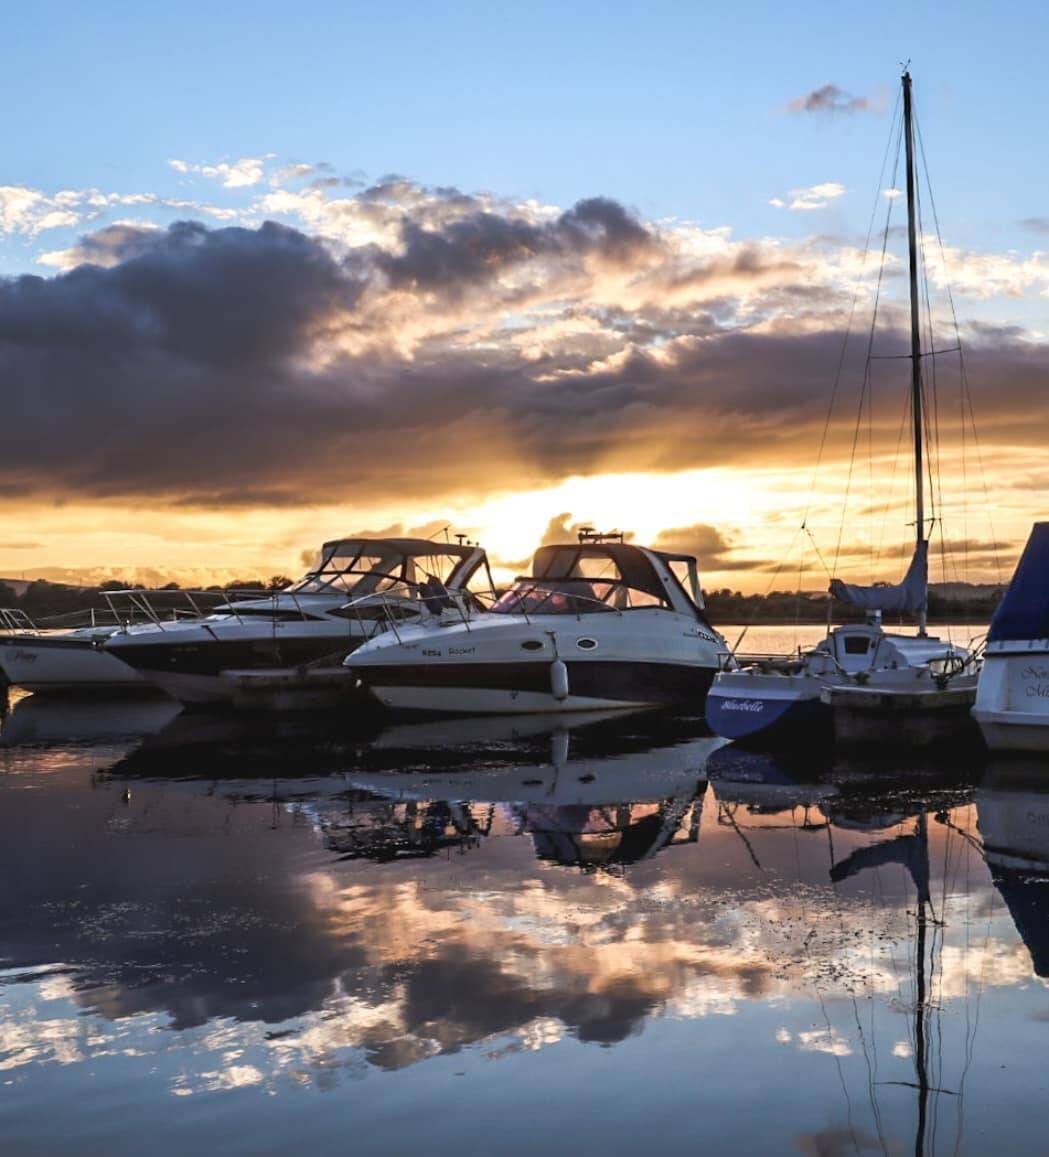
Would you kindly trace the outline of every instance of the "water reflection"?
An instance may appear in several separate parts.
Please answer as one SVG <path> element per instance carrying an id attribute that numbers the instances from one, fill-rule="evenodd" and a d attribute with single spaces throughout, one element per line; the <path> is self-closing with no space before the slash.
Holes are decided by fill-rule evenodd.
<path id="1" fill-rule="evenodd" d="M 1021 1113 L 999 1122 L 998 1103 L 1038 1096 L 1041 1066 L 1014 1064 L 1016 1050 L 1044 1051 L 1049 999 L 1042 984 L 1049 962 L 1049 797 L 1040 768 L 991 768 L 774 759 L 721 746 L 695 719 L 659 716 L 409 724 L 370 735 L 358 724 L 169 717 L 126 704 L 98 741 L 83 739 L 84 725 L 22 699 L 4 726 L 0 808 L 0 932 L 0 1079 L 15 1081 L 0 1102 L 15 1137 L 49 1139 L 38 1101 L 63 1086 L 75 1121 L 109 1153 L 124 1135 L 79 1094 L 90 1085 L 127 1119 L 166 1123 L 160 1152 L 178 1152 L 221 1116 L 245 1152 L 257 1151 L 256 1096 L 270 1097 L 271 1151 L 324 1140 L 350 1111 L 368 1152 L 398 1152 L 433 1139 L 426 1111 L 469 1112 L 478 1088 L 493 1119 L 514 1112 L 512 1151 L 533 1150 L 556 1124 L 556 1150 L 580 1144 L 623 1153 L 651 1135 L 653 1103 L 664 1149 L 741 1146 L 746 1152 L 966 1152 L 994 1121 L 1006 1145 L 1031 1148 Z M 362 1091 L 384 1073 L 383 1098 Z"/>

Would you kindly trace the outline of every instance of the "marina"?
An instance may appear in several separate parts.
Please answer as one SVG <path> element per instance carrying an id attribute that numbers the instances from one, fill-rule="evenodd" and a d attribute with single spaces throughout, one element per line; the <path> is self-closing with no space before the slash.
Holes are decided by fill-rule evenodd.
<path id="1" fill-rule="evenodd" d="M 1042 87 L 1049 9 L 899 6 L 612 4 L 288 4 L 141 6 L 15 0 L 6 19 L 8 103 L 0 210 L 0 1157 L 287 1157 L 298 1154 L 666 1157 L 977 1157 L 1045 1153 L 1049 1041 L 1049 223 Z"/>

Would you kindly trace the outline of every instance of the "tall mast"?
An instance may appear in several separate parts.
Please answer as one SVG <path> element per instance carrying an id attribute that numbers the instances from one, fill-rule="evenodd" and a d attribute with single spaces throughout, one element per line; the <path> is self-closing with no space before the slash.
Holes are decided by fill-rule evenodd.
<path id="1" fill-rule="evenodd" d="M 914 451 L 916 544 L 919 550 L 926 540 L 925 531 L 923 478 L 923 438 L 920 335 L 916 225 L 916 209 L 911 84 L 910 71 L 905 71 L 902 76 L 905 144 L 906 152 L 906 185 L 908 220 L 909 275 L 911 335 L 913 444 Z M 926 612 L 924 608 L 919 615 L 919 635 L 926 635 Z"/>

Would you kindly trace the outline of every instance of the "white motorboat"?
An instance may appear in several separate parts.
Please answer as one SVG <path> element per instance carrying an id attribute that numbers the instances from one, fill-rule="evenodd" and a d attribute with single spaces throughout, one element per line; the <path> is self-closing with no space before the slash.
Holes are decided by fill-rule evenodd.
<path id="1" fill-rule="evenodd" d="M 144 681 L 138 673 L 114 656 L 100 649 L 100 644 L 118 629 L 117 625 L 89 625 L 77 628 L 55 629 L 39 627 L 21 610 L 0 607 L 0 681 L 33 692 L 71 692 L 123 690 L 145 687 Z"/>
<path id="2" fill-rule="evenodd" d="M 1049 751 L 1049 523 L 1036 523 L 1005 595 L 990 624 L 973 713 L 989 749 L 1000 751 Z"/>
<path id="3" fill-rule="evenodd" d="M 926 412 L 922 360 L 938 351 L 922 350 L 918 287 L 919 281 L 913 121 L 910 74 L 902 76 L 908 231 L 910 312 L 910 378 L 909 407 L 912 429 L 916 546 L 904 580 L 894 585 L 859 586 L 832 579 L 829 592 L 842 602 L 867 612 L 867 623 L 833 629 L 816 648 L 797 657 L 724 672 L 718 676 L 708 696 L 707 720 L 719 736 L 764 744 L 807 742 L 832 735 L 837 742 L 856 744 L 918 745 L 965 737 L 969 710 L 975 698 L 978 662 L 969 648 L 927 634 L 929 535 L 936 517 L 926 517 L 924 459 L 929 455 L 930 423 L 936 417 Z M 882 613 L 913 614 L 917 619 L 917 635 L 884 631 Z M 873 355 L 868 345 L 866 374 Z"/>
<path id="4" fill-rule="evenodd" d="M 173 623 L 158 621 L 117 631 L 106 642 L 105 651 L 136 670 L 145 679 L 187 704 L 212 703 L 233 704 L 251 673 L 264 674 L 278 684 L 299 672 L 304 683 L 345 673 L 340 660 L 390 625 L 433 620 L 446 613 L 458 619 L 467 614 L 475 597 L 469 584 L 476 579 L 486 591 L 492 588 L 485 551 L 474 544 L 433 542 L 419 538 L 357 538 L 330 541 L 323 546 L 317 565 L 300 582 L 265 597 L 231 601 L 196 621 Z M 349 693 L 353 682 L 345 679 Z"/>
<path id="5" fill-rule="evenodd" d="M 531 576 L 519 577 L 487 612 L 419 627 L 396 627 L 348 656 L 345 663 L 380 702 L 389 708 L 443 713 L 506 714 L 583 711 L 684 703 L 700 708 L 714 674 L 729 658 L 725 641 L 706 621 L 695 558 L 624 544 L 621 536 L 582 532 L 577 543 L 543 546 L 535 554 Z"/>

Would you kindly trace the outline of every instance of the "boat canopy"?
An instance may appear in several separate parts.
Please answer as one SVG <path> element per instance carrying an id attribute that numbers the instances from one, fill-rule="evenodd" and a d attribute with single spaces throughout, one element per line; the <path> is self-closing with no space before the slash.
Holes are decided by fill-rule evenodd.
<path id="1" fill-rule="evenodd" d="M 654 567 L 647 551 L 631 544 L 582 544 L 552 545 L 539 548 L 534 557 L 532 577 L 536 579 L 580 579 L 617 581 L 634 590 L 644 592 L 660 600 L 667 600 L 667 586 Z M 684 556 L 666 555 L 667 560 L 676 560 Z"/>
<path id="2" fill-rule="evenodd" d="M 1035 523 L 1009 586 L 991 621 L 988 634 L 988 642 L 1039 639 L 1049 637 L 1049 522 Z"/>
<path id="3" fill-rule="evenodd" d="M 403 583 L 420 585 L 428 581 L 448 586 L 461 586 L 484 560 L 484 552 L 475 545 L 446 543 L 414 538 L 371 538 L 363 537 L 329 541 L 322 546 L 318 560 L 307 575 L 288 590 L 292 594 L 344 593 L 351 589 L 355 595 L 369 594 Z"/>
<path id="4" fill-rule="evenodd" d="M 917 546 L 906 574 L 901 583 L 893 585 L 867 586 L 848 584 L 838 579 L 832 579 L 829 588 L 831 594 L 836 598 L 855 607 L 870 611 L 922 613 L 926 608 L 928 588 L 928 541 L 921 541 Z"/>

